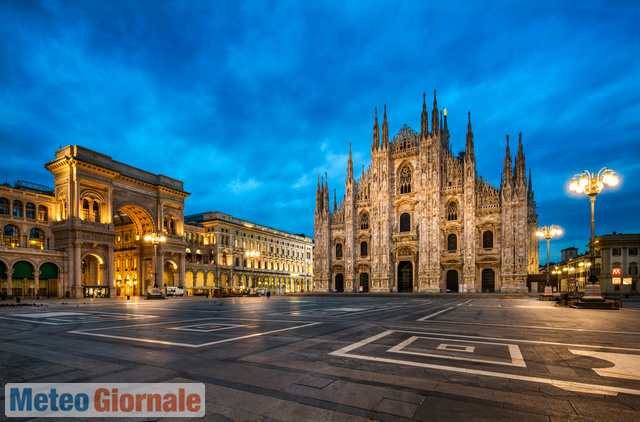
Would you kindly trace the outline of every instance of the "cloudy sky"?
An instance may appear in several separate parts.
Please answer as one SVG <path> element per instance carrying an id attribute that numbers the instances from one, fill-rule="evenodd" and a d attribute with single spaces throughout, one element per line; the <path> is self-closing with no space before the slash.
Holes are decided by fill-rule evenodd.
<path id="1" fill-rule="evenodd" d="M 589 197 L 568 192 L 568 183 L 574 174 L 608 167 L 621 174 L 622 184 L 596 197 L 596 234 L 640 232 L 640 4 L 636 1 L 370 1 L 265 1 L 162 1 L 158 0 L 68 1 L 1 0 L 0 4 L 0 145 L 3 159 L 0 169 L 10 184 L 20 179 L 52 186 L 54 177 L 43 168 L 60 146 L 79 144 L 125 163 L 182 180 L 187 191 L 186 213 L 219 211 L 274 228 L 312 236 L 317 174 L 328 173 L 329 187 L 342 197 L 350 142 L 357 174 L 370 163 L 374 108 L 386 105 L 391 138 L 405 123 L 419 131 L 423 91 L 431 111 L 433 90 L 437 88 L 439 108 L 447 107 L 453 152 L 464 149 L 468 110 L 472 117 L 478 173 L 496 186 L 500 183 L 507 134 L 516 153 L 518 133 L 522 132 L 527 167 L 531 169 L 540 225 L 559 224 L 567 233 L 551 243 L 551 261 L 559 260 L 560 250 L 574 245 L 585 253 L 590 231 Z M 546 245 L 541 243 L 541 261 L 546 263 Z"/>

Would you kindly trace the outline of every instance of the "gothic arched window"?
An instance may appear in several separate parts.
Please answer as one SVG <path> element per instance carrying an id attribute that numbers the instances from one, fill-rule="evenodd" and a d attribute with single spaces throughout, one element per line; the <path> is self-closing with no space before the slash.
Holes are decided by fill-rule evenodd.
<path id="1" fill-rule="evenodd" d="M 362 241 L 360 245 L 360 255 L 364 257 L 364 256 L 368 256 L 368 244 L 366 241 Z"/>
<path id="2" fill-rule="evenodd" d="M 449 221 L 457 220 L 458 219 L 457 215 L 458 211 L 456 202 L 455 201 L 451 201 L 447 207 L 446 216 Z"/>
<path id="3" fill-rule="evenodd" d="M 360 228 L 361 230 L 365 230 L 369 228 L 369 218 L 368 213 L 364 213 L 361 215 L 360 222 Z"/>
<path id="4" fill-rule="evenodd" d="M 400 217 L 400 232 L 409 232 L 410 230 L 410 215 L 407 213 L 403 213 Z"/>
<path id="5" fill-rule="evenodd" d="M 487 231 L 483 233 L 483 248 L 493 248 L 493 234 L 491 231 Z"/>
<path id="6" fill-rule="evenodd" d="M 447 250 L 452 251 L 456 251 L 457 249 L 457 235 L 455 234 L 451 234 L 448 236 L 447 243 Z"/>
<path id="7" fill-rule="evenodd" d="M 343 253 L 342 252 L 342 244 L 340 243 L 339 242 L 336 246 L 336 258 L 342 258 Z"/>
<path id="8" fill-rule="evenodd" d="M 411 192 L 411 169 L 408 164 L 404 164 L 400 171 L 399 178 L 400 193 L 402 194 Z"/>

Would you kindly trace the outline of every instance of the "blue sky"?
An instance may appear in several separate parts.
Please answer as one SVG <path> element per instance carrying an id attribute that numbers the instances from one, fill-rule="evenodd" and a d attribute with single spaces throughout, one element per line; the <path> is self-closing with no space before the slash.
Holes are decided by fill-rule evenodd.
<path id="1" fill-rule="evenodd" d="M 516 153 L 518 133 L 522 132 L 527 167 L 531 169 L 540 225 L 559 224 L 567 233 L 551 242 L 551 261 L 559 260 L 562 248 L 575 246 L 585 253 L 590 231 L 589 197 L 568 192 L 568 184 L 573 174 L 609 167 L 621 175 L 621 185 L 598 195 L 596 202 L 596 234 L 640 232 L 640 45 L 640 7 L 638 1 L 261 1 L 48 1 L 0 1 L 0 121 L 1 170 L 11 184 L 19 179 L 53 186 L 53 176 L 42 167 L 60 146 L 76 144 L 107 154 L 115 160 L 182 180 L 191 197 L 186 200 L 186 213 L 220 211 L 267 226 L 312 236 L 317 175 L 327 172 L 330 190 L 343 195 L 350 142 L 357 175 L 370 161 L 374 108 L 386 105 L 391 138 L 405 123 L 419 131 L 423 91 L 431 111 L 433 90 L 437 88 L 439 109 L 447 107 L 452 150 L 464 149 L 468 110 L 473 124 L 478 174 L 499 186 L 507 134 L 512 141 L 512 154 Z M 546 245 L 540 242 L 541 262 L 546 262 Z"/>

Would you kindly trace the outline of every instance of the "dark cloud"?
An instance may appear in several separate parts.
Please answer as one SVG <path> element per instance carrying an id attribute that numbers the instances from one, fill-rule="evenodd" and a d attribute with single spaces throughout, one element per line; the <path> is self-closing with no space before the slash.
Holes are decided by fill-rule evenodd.
<path id="1" fill-rule="evenodd" d="M 522 131 L 527 167 L 531 167 L 541 225 L 558 224 L 566 229 L 564 238 L 552 241 L 552 253 L 574 244 L 583 251 L 589 232 L 589 199 L 568 193 L 567 183 L 574 174 L 609 166 L 625 177 L 619 190 L 597 196 L 597 234 L 615 231 L 638 232 L 639 187 L 633 183 L 640 175 L 637 163 L 640 103 L 638 32 L 639 5 L 632 1 L 574 3 L 481 1 L 435 5 L 431 2 L 335 1 L 136 1 L 125 2 L 5 1 L 0 8 L 0 38 L 12 41 L 0 43 L 0 140 L 7 177 L 52 185 L 52 178 L 43 167 L 60 145 L 79 144 L 134 166 L 180 179 L 192 194 L 186 201 L 188 213 L 215 210 L 287 231 L 312 235 L 315 191 L 318 174 L 328 173 L 330 189 L 342 197 L 350 142 L 357 174 L 369 164 L 374 110 L 387 104 L 391 137 L 405 124 L 419 129 L 423 91 L 431 111 L 434 89 L 438 90 L 438 107 L 448 109 L 452 151 L 464 149 L 467 111 L 471 111 L 479 174 L 499 186 L 507 134 L 515 155 L 518 133 Z"/>

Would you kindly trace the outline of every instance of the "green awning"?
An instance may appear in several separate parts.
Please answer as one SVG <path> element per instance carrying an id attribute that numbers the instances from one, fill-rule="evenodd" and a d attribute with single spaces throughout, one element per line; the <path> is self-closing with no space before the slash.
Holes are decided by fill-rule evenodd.
<path id="1" fill-rule="evenodd" d="M 58 270 L 57 266 L 51 263 L 44 263 L 40 268 L 41 273 L 40 278 L 41 279 L 58 279 Z"/>
<path id="2" fill-rule="evenodd" d="M 13 269 L 14 269 L 12 276 L 13 279 L 19 279 L 24 278 L 33 279 L 33 269 L 32 265 L 24 261 L 20 261 L 14 265 Z"/>

